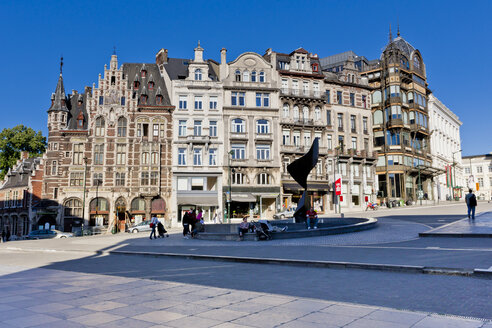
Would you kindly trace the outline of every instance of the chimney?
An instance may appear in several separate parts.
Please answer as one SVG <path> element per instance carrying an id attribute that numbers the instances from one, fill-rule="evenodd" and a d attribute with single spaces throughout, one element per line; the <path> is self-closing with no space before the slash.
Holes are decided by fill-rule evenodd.
<path id="1" fill-rule="evenodd" d="M 276 54 L 275 52 L 271 52 L 270 62 L 274 70 L 277 70 L 276 58 Z"/>
<path id="2" fill-rule="evenodd" d="M 161 48 L 163 49 L 158 50 L 160 51 L 156 54 L 156 64 L 159 66 L 164 64 L 168 62 L 168 49 Z"/>
<path id="3" fill-rule="evenodd" d="M 226 54 L 227 50 L 224 48 L 222 48 L 221 51 L 221 65 L 224 64 L 226 64 Z"/>

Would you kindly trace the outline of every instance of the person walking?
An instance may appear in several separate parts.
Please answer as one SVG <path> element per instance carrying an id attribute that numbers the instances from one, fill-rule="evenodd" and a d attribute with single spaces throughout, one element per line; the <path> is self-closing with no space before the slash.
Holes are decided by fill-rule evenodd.
<path id="1" fill-rule="evenodd" d="M 190 220 L 191 210 L 190 212 L 186 211 L 183 216 L 182 220 L 183 228 L 183 238 L 185 239 L 189 239 L 188 235 L 190 232 Z"/>
<path id="2" fill-rule="evenodd" d="M 152 237 L 153 235 L 155 240 L 157 238 L 156 231 L 157 225 L 159 222 L 159 221 L 156 216 L 153 216 L 151 220 L 151 221 L 150 225 L 152 230 L 151 229 L 150 238 L 152 241 Z"/>
<path id="3" fill-rule="evenodd" d="M 477 205 L 477 201 L 476 197 L 471 188 L 469 188 L 469 193 L 466 195 L 465 200 L 467 205 L 468 211 L 468 219 L 470 219 L 474 220 L 475 218 L 475 210 Z"/>

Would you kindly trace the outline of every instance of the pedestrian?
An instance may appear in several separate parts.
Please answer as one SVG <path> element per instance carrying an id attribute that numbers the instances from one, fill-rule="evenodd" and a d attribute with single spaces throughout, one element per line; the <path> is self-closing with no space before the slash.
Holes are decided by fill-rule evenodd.
<path id="1" fill-rule="evenodd" d="M 195 225 L 197 220 L 197 216 L 196 211 L 194 208 L 191 212 L 189 221 L 190 225 L 190 229 L 192 232 L 195 228 Z"/>
<path id="2" fill-rule="evenodd" d="M 185 239 L 189 239 L 188 235 L 190 232 L 190 220 L 191 210 L 190 212 L 186 211 L 183 216 L 182 220 L 183 228 L 183 238 Z"/>
<path id="3" fill-rule="evenodd" d="M 150 234 L 150 238 L 152 241 L 152 237 L 153 235 L 155 240 L 157 237 L 156 233 L 157 225 L 159 222 L 159 221 L 156 216 L 153 216 L 151 220 L 150 225 L 151 229 L 152 229 Z"/>
<path id="4" fill-rule="evenodd" d="M 312 207 L 306 212 L 307 224 L 307 229 L 311 229 L 311 224 L 313 221 L 314 225 L 313 229 L 317 229 L 318 220 L 318 216 L 316 211 L 315 211 L 313 207 Z"/>
<path id="5" fill-rule="evenodd" d="M 239 237 L 238 241 L 242 241 L 244 238 L 244 233 L 246 233 L 250 230 L 251 226 L 249 222 L 247 220 L 249 219 L 246 217 L 244 217 L 243 220 L 238 227 L 238 233 Z"/>
<path id="6" fill-rule="evenodd" d="M 10 230 L 7 226 L 6 236 L 6 240 L 4 241 L 9 241 L 10 240 L 11 232 L 10 234 Z"/>
<path id="7" fill-rule="evenodd" d="M 474 220 L 475 218 L 475 210 L 477 205 L 477 201 L 476 197 L 471 188 L 469 188 L 469 193 L 466 195 L 465 200 L 467 205 L 468 211 L 468 219 L 470 219 Z"/>

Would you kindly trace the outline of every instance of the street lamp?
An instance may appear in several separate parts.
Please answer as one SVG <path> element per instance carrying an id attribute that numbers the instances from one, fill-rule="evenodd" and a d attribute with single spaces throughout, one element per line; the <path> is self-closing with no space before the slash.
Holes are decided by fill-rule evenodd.
<path id="1" fill-rule="evenodd" d="M 456 164 L 454 158 L 454 154 L 462 151 L 462 149 L 460 149 L 452 153 L 453 161 L 453 177 L 451 182 L 452 194 L 451 192 L 452 198 L 454 198 L 454 185 L 453 185 L 455 181 L 455 166 Z"/>
<path id="2" fill-rule="evenodd" d="M 83 158 L 85 166 L 84 171 L 83 193 L 83 198 L 82 213 L 82 217 L 81 234 L 82 236 L 84 235 L 84 231 L 85 213 L 85 209 L 86 191 L 86 182 L 87 164 L 88 158 L 86 157 Z"/>
<path id="3" fill-rule="evenodd" d="M 229 196 L 230 197 L 226 198 L 227 204 L 227 216 L 226 223 L 228 218 L 229 223 L 231 222 L 230 217 L 231 219 L 231 211 L 232 191 L 232 178 L 231 159 L 232 155 L 233 157 L 234 151 L 232 150 L 228 152 L 228 158 L 229 178 L 228 176 L 229 182 Z"/>

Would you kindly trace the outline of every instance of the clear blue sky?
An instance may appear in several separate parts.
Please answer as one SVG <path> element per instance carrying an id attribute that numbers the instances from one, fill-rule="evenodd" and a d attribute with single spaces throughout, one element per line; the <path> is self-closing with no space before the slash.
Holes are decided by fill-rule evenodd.
<path id="1" fill-rule="evenodd" d="M 3 114 L 0 129 L 22 123 L 46 134 L 46 111 L 50 104 L 50 96 L 56 85 L 59 69 L 59 56 L 63 54 L 65 64 L 63 70 L 66 91 L 80 90 L 96 81 L 116 45 L 120 62 L 154 62 L 156 52 L 161 48 L 167 48 L 171 57 L 191 58 L 198 39 L 205 50 L 205 57 L 219 60 L 221 47 L 228 48 L 228 61 L 245 51 L 253 51 L 263 54 L 268 47 L 280 52 L 289 52 L 301 46 L 322 57 L 350 50 L 371 59 L 378 58 L 388 39 L 388 25 L 392 23 L 394 36 L 398 20 L 402 36 L 422 53 L 426 65 L 429 85 L 439 99 L 460 117 L 463 124 L 461 132 L 463 154 L 468 155 L 492 152 L 492 113 L 490 85 L 492 66 L 489 62 L 492 49 L 492 1 L 285 1 L 88 1 L 4 1 L 0 2 L 0 56 L 1 68 L 0 109 Z"/>

